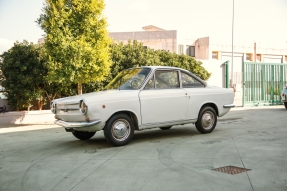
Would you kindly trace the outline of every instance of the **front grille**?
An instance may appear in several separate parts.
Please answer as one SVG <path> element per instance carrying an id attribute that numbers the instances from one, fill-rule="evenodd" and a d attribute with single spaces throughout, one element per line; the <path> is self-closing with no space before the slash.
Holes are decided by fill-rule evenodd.
<path id="1" fill-rule="evenodd" d="M 57 104 L 57 114 L 80 114 L 79 107 L 79 103 L 75 103 L 71 104 Z"/>

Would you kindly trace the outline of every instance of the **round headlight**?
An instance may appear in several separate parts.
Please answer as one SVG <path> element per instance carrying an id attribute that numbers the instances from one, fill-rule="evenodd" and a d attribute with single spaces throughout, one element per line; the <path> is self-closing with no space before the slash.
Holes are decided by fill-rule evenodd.
<path id="1" fill-rule="evenodd" d="M 56 104 L 53 102 L 51 102 L 50 109 L 53 114 L 56 114 Z"/>
<path id="2" fill-rule="evenodd" d="M 82 114 L 86 114 L 88 110 L 88 108 L 85 102 L 83 101 L 85 100 L 81 100 L 80 103 L 80 111 Z"/>

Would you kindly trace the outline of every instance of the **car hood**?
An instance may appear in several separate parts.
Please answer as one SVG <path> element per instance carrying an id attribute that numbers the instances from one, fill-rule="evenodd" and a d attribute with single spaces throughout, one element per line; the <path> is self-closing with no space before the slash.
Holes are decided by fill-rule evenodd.
<path id="1" fill-rule="evenodd" d="M 139 91 L 140 90 L 103 90 L 105 91 L 93 92 L 80 95 L 73 96 L 62 98 L 56 99 L 51 102 L 53 102 L 59 104 L 70 104 L 79 103 L 79 101 L 83 99 L 87 101 L 89 100 L 93 100 L 94 103 L 106 101 L 110 101 L 115 99 L 115 98 L 119 99 L 122 97 L 127 97 L 134 96 L 138 95 Z"/>

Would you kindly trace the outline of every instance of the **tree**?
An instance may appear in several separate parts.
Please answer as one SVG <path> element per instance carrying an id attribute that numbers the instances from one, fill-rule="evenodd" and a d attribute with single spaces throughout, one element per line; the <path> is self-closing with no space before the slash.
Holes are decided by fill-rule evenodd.
<path id="1" fill-rule="evenodd" d="M 47 70 L 46 63 L 47 65 L 46 57 L 43 58 L 44 50 L 42 45 L 35 45 L 24 40 L 22 43 L 16 42 L 12 48 L 0 55 L 0 83 L 5 89 L 4 94 L 7 96 L 10 106 L 14 107 L 18 110 L 28 109 L 32 106 L 32 102 L 36 100 L 38 105 L 38 110 L 41 110 L 43 105 L 55 98 L 65 96 L 74 95 L 77 93 L 71 90 L 71 84 L 49 83 L 46 79 L 47 74 Z"/>
<path id="2" fill-rule="evenodd" d="M 196 75 L 206 81 L 210 76 L 212 74 L 205 70 L 205 68 L 201 66 L 202 64 L 201 62 L 196 60 L 192 57 L 185 55 L 180 55 L 164 50 L 155 50 L 148 48 L 144 48 L 142 43 L 137 42 L 136 40 L 125 45 L 121 43 L 117 44 L 111 44 L 111 58 L 113 62 L 111 68 L 114 68 L 111 72 L 112 76 L 116 75 L 121 70 L 133 67 L 148 66 L 172 66 L 182 68 L 188 70 L 192 72 Z"/>
<path id="3" fill-rule="evenodd" d="M 110 39 L 106 30 L 107 24 L 106 19 L 102 14 L 105 5 L 103 0 L 47 0 L 43 9 L 43 14 L 41 14 L 37 21 L 39 25 L 44 31 L 46 33 L 44 47 L 45 45 L 48 61 L 48 75 L 49 81 L 69 84 L 71 83 L 78 84 L 78 94 L 82 94 L 82 83 L 101 82 L 108 73 L 111 65 L 109 51 Z"/>
<path id="4" fill-rule="evenodd" d="M 24 40 L 23 43 L 16 42 L 12 48 L 5 52 L 0 56 L 2 60 L 1 64 L 1 68 L 4 78 L 2 78 L 2 84 L 5 89 L 5 93 L 9 101 L 9 105 L 16 107 L 18 109 L 30 108 L 32 106 L 31 102 L 36 99 L 43 102 L 44 100 L 40 98 L 42 95 L 42 90 L 38 87 L 40 87 L 43 81 L 43 77 L 45 74 L 44 61 L 40 55 L 40 46 L 29 43 Z"/>

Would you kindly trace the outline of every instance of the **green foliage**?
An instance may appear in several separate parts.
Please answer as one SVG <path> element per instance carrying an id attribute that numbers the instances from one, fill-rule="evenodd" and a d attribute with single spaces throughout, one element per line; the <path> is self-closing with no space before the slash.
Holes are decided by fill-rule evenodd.
<path id="1" fill-rule="evenodd" d="M 112 59 L 111 71 L 104 81 L 100 82 L 101 83 L 90 84 L 89 88 L 92 89 L 101 90 L 121 71 L 125 69 L 136 67 L 145 66 L 170 66 L 182 68 L 192 72 L 203 80 L 207 80 L 211 75 L 211 73 L 207 72 L 202 66 L 201 67 L 202 63 L 189 56 L 184 55 L 180 55 L 163 50 L 155 50 L 148 48 L 143 47 L 142 43 L 137 42 L 136 40 L 125 45 L 123 43 L 115 44 L 111 44 L 111 61 Z"/>
<path id="2" fill-rule="evenodd" d="M 52 101 L 51 100 L 57 97 L 74 95 L 77 93 L 70 88 L 74 88 L 70 84 L 50 83 L 46 80 L 47 72 L 47 62 L 45 56 L 43 58 L 44 50 L 42 45 L 35 45 L 26 41 L 21 42 L 23 43 L 16 42 L 12 48 L 0 55 L 1 60 L 0 65 L 0 69 L 2 76 L 0 79 L 0 83 L 5 89 L 5 95 L 8 97 L 9 105 L 20 110 L 24 110 L 32 106 L 33 101 L 38 101 L 38 109 L 41 109 L 42 105 L 47 103 L 48 100 Z"/>
<path id="3" fill-rule="evenodd" d="M 45 70 L 43 65 L 43 61 L 40 55 L 40 47 L 31 43 L 30 44 L 26 41 L 23 41 L 23 43 L 16 42 L 12 48 L 1 55 L 1 57 L 3 60 L 1 64 L 1 68 L 4 77 L 2 82 L 3 88 L 4 86 L 6 91 L 5 93 L 9 100 L 9 104 L 19 109 L 23 109 L 31 107 L 31 102 L 36 99 L 41 94 L 36 84 L 40 85 L 43 81 L 41 76 L 45 75 Z"/>
<path id="4" fill-rule="evenodd" d="M 48 60 L 48 81 L 69 84 L 78 84 L 94 82 L 101 82 L 108 73 L 111 65 L 109 51 L 110 38 L 106 29 L 107 25 L 106 18 L 104 18 L 102 14 L 104 7 L 104 0 L 46 0 L 46 3 L 43 9 L 43 13 L 38 20 L 38 23 L 42 29 L 46 32 L 45 43 L 46 53 Z"/>
<path id="5" fill-rule="evenodd" d="M 2 86 L 2 82 L 6 79 L 5 78 L 1 69 L 1 65 L 3 64 L 3 59 L 0 55 L 0 86 Z M 0 89 L 0 91 L 1 91 L 1 90 Z"/>

